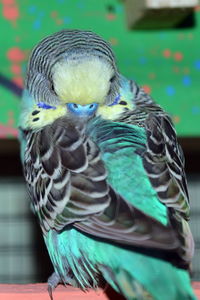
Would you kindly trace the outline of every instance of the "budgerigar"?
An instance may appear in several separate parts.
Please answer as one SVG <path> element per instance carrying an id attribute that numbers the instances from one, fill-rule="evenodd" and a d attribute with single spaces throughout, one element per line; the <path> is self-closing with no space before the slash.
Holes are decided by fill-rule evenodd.
<path id="1" fill-rule="evenodd" d="M 191 286 L 189 273 L 193 249 L 193 239 L 188 225 L 189 209 L 187 186 L 184 169 L 184 156 L 176 138 L 176 134 L 169 116 L 133 81 L 129 81 L 119 74 L 111 47 L 101 37 L 89 31 L 73 30 L 63 30 L 42 40 L 32 51 L 27 70 L 20 122 L 21 154 L 25 177 L 33 209 L 38 218 L 49 254 L 55 271 L 48 281 L 48 290 L 52 299 L 52 291 L 58 283 L 70 284 L 83 290 L 97 287 L 102 276 L 115 290 L 127 299 L 178 300 L 192 300 L 196 299 Z"/>

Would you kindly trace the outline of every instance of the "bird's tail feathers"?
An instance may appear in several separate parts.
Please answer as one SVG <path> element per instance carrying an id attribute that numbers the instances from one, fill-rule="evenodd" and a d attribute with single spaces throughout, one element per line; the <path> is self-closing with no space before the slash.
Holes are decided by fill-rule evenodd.
<path id="1" fill-rule="evenodd" d="M 131 300 L 153 300 L 153 298 L 144 288 L 139 282 L 135 280 L 133 276 L 132 276 L 125 270 L 121 268 L 114 273 L 108 266 L 102 265 L 100 267 L 102 274 L 107 282 L 118 292 L 126 298 L 124 299 Z"/>

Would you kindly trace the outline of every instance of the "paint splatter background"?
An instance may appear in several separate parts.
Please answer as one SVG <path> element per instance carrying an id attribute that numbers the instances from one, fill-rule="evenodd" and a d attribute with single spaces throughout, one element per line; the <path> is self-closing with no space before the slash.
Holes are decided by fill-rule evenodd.
<path id="1" fill-rule="evenodd" d="M 19 112 L 20 95 L 27 58 L 33 46 L 43 37 L 64 28 L 90 29 L 101 35 L 111 43 L 115 52 L 121 72 L 126 76 L 134 79 L 141 85 L 171 114 L 177 129 L 179 136 L 200 136 L 200 11 L 200 7 L 195 8 L 195 27 L 188 29 L 176 29 L 161 31 L 129 31 L 126 26 L 123 2 L 116 0 L 103 0 L 99 1 L 89 0 L 53 0 L 49 1 L 33 0 L 0 0 L 0 108 L 0 138 L 17 136 L 17 123 Z"/>

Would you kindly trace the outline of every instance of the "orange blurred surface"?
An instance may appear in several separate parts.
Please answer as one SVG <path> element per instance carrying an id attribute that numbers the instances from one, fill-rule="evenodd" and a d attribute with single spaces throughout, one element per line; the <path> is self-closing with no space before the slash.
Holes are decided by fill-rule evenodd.
<path id="1" fill-rule="evenodd" d="M 0 287 L 0 300 L 41 300 L 50 300 L 47 290 L 47 284 L 29 284 L 25 285 L 17 284 L 16 285 L 10 284 L 1 284 Z M 91 291 L 85 293 L 81 291 L 80 290 L 69 286 L 66 287 L 59 285 L 53 293 L 53 296 L 54 300 L 64 300 L 68 299 L 73 300 L 84 300 L 88 299 L 95 300 L 108 300 L 108 298 L 101 289 L 97 290 L 96 292 L 91 290 Z"/>
<path id="2" fill-rule="evenodd" d="M 40 284 L 31 284 L 23 285 L 19 284 L 15 285 L 11 284 L 0 284 L 0 300 L 41 300 L 50 300 L 47 290 L 47 285 L 44 283 Z M 108 300 L 110 299 L 117 300 L 116 294 L 110 298 L 106 295 L 102 289 L 97 290 L 96 292 L 91 290 L 85 293 L 75 288 L 69 286 L 65 287 L 60 285 L 56 289 L 53 294 L 54 300 L 67 300 L 65 299 L 74 300 Z M 198 299 L 200 299 L 200 282 L 193 282 L 193 286 Z"/>

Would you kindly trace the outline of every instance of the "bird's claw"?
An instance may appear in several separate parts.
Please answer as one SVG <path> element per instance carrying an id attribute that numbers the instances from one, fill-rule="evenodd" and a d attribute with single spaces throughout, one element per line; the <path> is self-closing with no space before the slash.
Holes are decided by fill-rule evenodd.
<path id="1" fill-rule="evenodd" d="M 49 284 L 48 283 L 48 288 L 47 288 L 50 299 L 53 300 L 53 287 Z"/>
<path id="2" fill-rule="evenodd" d="M 60 278 L 58 274 L 55 271 L 48 279 L 48 288 L 47 288 L 49 295 L 50 299 L 53 300 L 53 291 L 60 282 Z"/>

